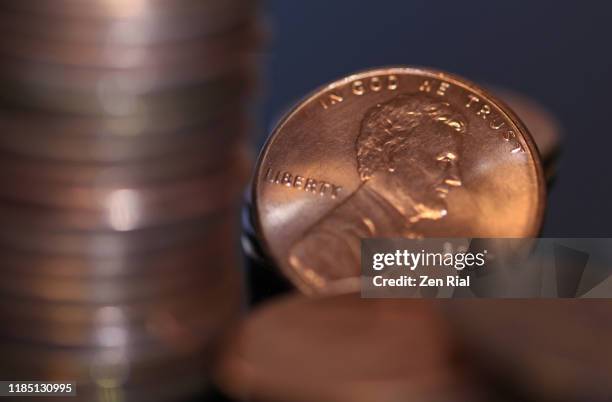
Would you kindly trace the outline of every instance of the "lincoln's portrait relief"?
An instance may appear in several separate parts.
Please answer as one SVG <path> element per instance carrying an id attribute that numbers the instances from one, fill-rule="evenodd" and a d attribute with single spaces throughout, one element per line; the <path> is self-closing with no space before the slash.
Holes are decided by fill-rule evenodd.
<path id="1" fill-rule="evenodd" d="M 461 156 L 462 138 L 467 129 L 467 122 L 461 114 L 447 103 L 424 94 L 402 94 L 384 103 L 374 106 L 365 113 L 355 143 L 355 155 L 361 184 L 356 190 L 305 231 L 289 250 L 289 262 L 296 273 L 315 285 L 343 278 L 358 276 L 360 271 L 360 239 L 370 237 L 398 237 L 417 238 L 421 236 L 413 227 L 418 221 L 443 219 L 447 213 L 446 197 L 454 188 L 462 185 L 458 162 Z"/>

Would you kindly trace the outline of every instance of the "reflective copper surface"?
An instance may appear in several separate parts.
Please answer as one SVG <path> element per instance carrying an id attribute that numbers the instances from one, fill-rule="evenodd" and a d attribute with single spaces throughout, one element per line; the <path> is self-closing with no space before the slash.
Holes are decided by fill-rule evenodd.
<path id="1" fill-rule="evenodd" d="M 560 123 L 551 112 L 535 100 L 515 91 L 503 88 L 495 87 L 490 89 L 516 113 L 527 127 L 532 136 L 540 154 L 542 161 L 546 178 L 549 182 L 555 175 L 557 158 L 561 148 L 561 141 L 562 129 Z"/>
<path id="2" fill-rule="evenodd" d="M 314 293 L 356 288 L 359 273 L 360 239 L 364 237 L 425 237 L 430 236 L 463 237 L 525 237 L 537 235 L 540 227 L 545 199 L 545 188 L 540 160 L 530 135 L 514 113 L 481 88 L 461 78 L 437 71 L 411 68 L 388 68 L 351 75 L 317 90 L 289 113 L 272 134 L 259 158 L 253 185 L 256 226 L 265 248 L 285 274 L 304 292 Z"/>

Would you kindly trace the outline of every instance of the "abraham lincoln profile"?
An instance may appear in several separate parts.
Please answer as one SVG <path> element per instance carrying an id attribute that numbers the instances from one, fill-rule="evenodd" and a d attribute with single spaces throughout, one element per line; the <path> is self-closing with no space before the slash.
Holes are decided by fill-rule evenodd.
<path id="1" fill-rule="evenodd" d="M 392 237 L 417 238 L 421 236 L 413 226 L 419 221 L 443 219 L 447 213 L 446 197 L 453 188 L 462 185 L 457 163 L 461 153 L 462 137 L 466 131 L 467 125 L 465 118 L 446 102 L 419 93 L 399 95 L 385 103 L 374 106 L 366 112 L 356 142 L 357 167 L 361 183 L 356 190 L 304 232 L 289 250 L 289 263 L 296 274 L 309 284 L 319 287 L 344 279 L 359 277 L 360 271 L 361 239 L 371 237 Z"/>

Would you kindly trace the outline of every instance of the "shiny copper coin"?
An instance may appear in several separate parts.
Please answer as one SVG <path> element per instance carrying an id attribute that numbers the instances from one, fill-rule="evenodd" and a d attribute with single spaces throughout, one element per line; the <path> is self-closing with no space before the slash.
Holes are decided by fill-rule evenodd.
<path id="1" fill-rule="evenodd" d="M 413 68 L 385 68 L 352 75 L 317 90 L 289 113 L 272 134 L 259 158 L 253 185 L 253 196 L 257 231 L 267 252 L 288 278 L 304 292 L 313 293 L 358 289 L 360 269 L 360 239 L 367 237 L 528 237 L 537 235 L 541 224 L 545 200 L 545 186 L 539 157 L 530 135 L 512 111 L 477 86 L 461 78 L 438 71 Z"/>
<path id="2" fill-rule="evenodd" d="M 489 301 L 463 301 L 449 305 L 449 314 L 470 354 L 489 374 L 495 375 L 521 390 L 529 400 L 552 401 L 609 401 L 612 394 L 612 385 L 610 381 L 612 370 L 612 348 L 607 340 L 612 334 L 612 325 L 610 320 L 612 305 L 611 301 L 595 300 L 517 300 Z"/>
<path id="3" fill-rule="evenodd" d="M 235 398 L 262 401 L 313 401 L 330 402 L 354 401 L 441 400 L 466 401 L 476 397 L 472 392 L 467 370 L 462 372 L 454 358 L 453 345 L 436 305 L 424 300 L 364 300 L 355 294 L 311 299 L 295 296 L 273 302 L 252 314 L 230 338 L 222 355 L 218 371 L 218 381 L 223 389 Z"/>

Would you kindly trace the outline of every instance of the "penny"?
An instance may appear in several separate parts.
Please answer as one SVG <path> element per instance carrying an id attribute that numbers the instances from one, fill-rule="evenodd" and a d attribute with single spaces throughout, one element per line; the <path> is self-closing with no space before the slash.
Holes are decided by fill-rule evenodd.
<path id="1" fill-rule="evenodd" d="M 561 125 L 552 113 L 537 101 L 525 95 L 509 89 L 496 86 L 490 86 L 491 91 L 498 95 L 503 102 L 510 106 L 528 128 L 541 157 L 546 178 L 549 186 L 556 173 L 556 163 L 561 147 Z M 247 257 L 258 264 L 270 267 L 270 264 L 263 252 L 253 224 L 253 209 L 249 190 L 245 195 L 242 211 L 242 225 L 243 233 L 241 239 L 243 250 Z M 280 117 L 274 121 L 280 121 Z M 273 129 L 276 124 L 271 127 Z"/>
<path id="2" fill-rule="evenodd" d="M 294 295 L 273 302 L 257 310 L 232 332 L 222 352 L 216 378 L 222 389 L 235 398 L 263 401 L 348 401 L 447 400 L 460 401 L 477 400 L 477 391 L 470 380 L 469 370 L 456 361 L 453 343 L 437 304 L 423 300 L 361 300 L 358 295 L 339 295 L 322 298 L 306 298 Z"/>
<path id="3" fill-rule="evenodd" d="M 253 197 L 256 228 L 264 248 L 275 264 L 299 288 L 308 294 L 358 289 L 360 270 L 360 239 L 368 237 L 529 237 L 537 235 L 542 221 L 545 199 L 545 185 L 539 156 L 529 133 L 513 112 L 475 84 L 443 72 L 413 68 L 386 68 L 352 75 L 318 89 L 294 108 L 276 128 L 265 145 L 257 164 L 253 185 Z"/>

